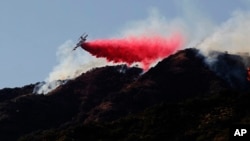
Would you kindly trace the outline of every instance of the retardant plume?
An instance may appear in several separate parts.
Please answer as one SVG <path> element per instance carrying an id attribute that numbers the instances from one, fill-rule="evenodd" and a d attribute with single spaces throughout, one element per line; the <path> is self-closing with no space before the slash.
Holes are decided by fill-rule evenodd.
<path id="1" fill-rule="evenodd" d="M 166 37 L 156 35 L 154 36 L 138 36 L 140 37 L 132 36 L 128 37 L 119 39 L 104 39 L 96 40 L 82 44 L 82 48 L 89 52 L 93 55 L 97 57 L 102 57 L 106 58 L 109 62 L 119 63 L 122 62 L 126 63 L 130 65 L 137 62 L 141 64 L 145 71 L 149 68 L 151 64 L 160 59 L 164 58 L 168 56 L 177 50 L 182 46 L 184 38 L 179 34 L 173 34 L 172 36 Z"/>

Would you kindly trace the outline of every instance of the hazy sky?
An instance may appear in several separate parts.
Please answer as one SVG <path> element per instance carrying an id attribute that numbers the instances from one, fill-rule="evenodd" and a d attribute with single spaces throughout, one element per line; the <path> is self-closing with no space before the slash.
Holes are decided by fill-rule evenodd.
<path id="1" fill-rule="evenodd" d="M 126 25 L 132 22 L 146 19 L 152 9 L 156 9 L 163 16 L 168 20 L 178 17 L 188 21 L 189 23 L 196 22 L 195 18 L 196 16 L 211 20 L 217 25 L 227 20 L 235 10 L 249 10 L 249 0 L 202 0 L 116 0 L 31 0 L 1 0 L 0 3 L 0 88 L 7 87 L 20 87 L 24 85 L 38 82 L 44 80 L 52 69 L 57 64 L 56 55 L 56 51 L 59 46 L 68 40 L 76 41 L 83 32 L 88 32 L 90 39 L 106 38 L 111 37 L 121 32 Z"/>

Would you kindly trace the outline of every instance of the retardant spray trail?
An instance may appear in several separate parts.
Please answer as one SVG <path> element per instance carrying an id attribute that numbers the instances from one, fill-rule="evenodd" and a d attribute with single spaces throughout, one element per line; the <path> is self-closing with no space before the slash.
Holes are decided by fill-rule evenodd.
<path id="1" fill-rule="evenodd" d="M 117 63 L 121 62 L 125 62 L 129 65 L 136 62 L 141 63 L 141 64 L 145 70 L 147 70 L 151 64 L 158 60 L 168 56 L 177 50 L 182 46 L 183 42 L 183 37 L 179 34 L 175 34 L 173 35 L 168 37 L 156 36 L 145 36 L 137 37 L 133 36 L 120 39 L 105 39 L 95 40 L 90 42 L 86 42 L 81 45 L 82 48 L 89 52 L 93 55 L 97 57 L 103 57 L 107 59 L 109 61 Z"/>

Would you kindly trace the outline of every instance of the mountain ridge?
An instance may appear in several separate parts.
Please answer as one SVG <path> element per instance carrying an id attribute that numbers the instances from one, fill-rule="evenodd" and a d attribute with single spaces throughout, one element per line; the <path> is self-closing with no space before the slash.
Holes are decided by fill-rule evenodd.
<path id="1" fill-rule="evenodd" d="M 227 81 L 212 69 L 206 62 L 206 57 L 201 55 L 197 49 L 189 48 L 178 52 L 162 60 L 154 67 L 142 74 L 142 69 L 134 67 L 130 68 L 125 65 L 109 66 L 94 69 L 85 73 L 74 79 L 60 86 L 46 95 L 42 95 L 32 94 L 36 84 L 27 85 L 21 88 L 5 89 L 0 90 L 0 139 L 7 140 L 38 140 L 42 139 L 51 140 L 119 140 L 156 140 L 164 137 L 173 140 L 200 140 L 205 139 L 214 140 L 219 138 L 228 139 L 228 135 L 227 131 L 231 123 L 242 122 L 250 117 L 247 113 L 250 111 L 243 107 L 248 105 L 249 96 L 249 82 L 246 82 L 246 89 L 232 87 Z M 232 68 L 238 67 L 242 65 L 233 65 Z M 244 70 L 242 70 L 242 75 L 246 75 Z M 211 134 L 206 135 L 207 132 L 211 132 Z M 240 107 L 244 109 L 239 111 Z M 221 53 L 222 56 L 227 54 Z"/>

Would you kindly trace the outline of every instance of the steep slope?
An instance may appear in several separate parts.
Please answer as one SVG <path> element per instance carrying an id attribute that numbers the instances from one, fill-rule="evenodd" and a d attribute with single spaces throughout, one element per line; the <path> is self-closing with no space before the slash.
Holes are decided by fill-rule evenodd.
<path id="1" fill-rule="evenodd" d="M 242 91 L 241 87 L 232 87 L 231 83 L 207 64 L 204 56 L 200 55 L 198 50 L 194 49 L 187 49 L 178 52 L 161 61 L 147 72 L 143 74 L 141 69 L 137 68 L 129 68 L 123 65 L 97 68 L 83 74 L 77 78 L 68 82 L 46 95 L 40 95 L 32 94 L 31 88 L 35 87 L 32 85 L 21 88 L 0 90 L 0 140 L 7 140 L 85 140 L 158 140 L 162 138 L 166 138 L 170 140 L 204 140 L 227 139 L 230 124 L 235 123 L 247 123 L 250 118 L 250 111 L 244 106 L 249 106 L 250 97 L 248 88 Z M 246 72 L 239 61 L 239 65 L 233 66 L 241 69 L 244 77 Z M 246 86 L 249 87 L 249 82 L 244 81 Z M 231 56 L 230 59 L 223 59 L 230 62 Z M 11 93 L 10 97 L 7 93 Z"/>
<path id="2" fill-rule="evenodd" d="M 226 87 L 225 82 L 221 79 L 213 72 L 209 70 L 207 66 L 204 62 L 203 57 L 198 54 L 198 50 L 192 49 L 186 49 L 188 50 L 181 51 L 169 57 L 158 63 L 158 65 L 151 69 L 143 75 L 136 81 L 127 86 L 122 88 L 118 93 L 114 93 L 108 97 L 112 103 L 114 108 L 110 110 L 112 111 L 113 116 L 117 114 L 118 118 L 121 114 L 123 116 L 132 113 L 141 111 L 150 106 L 164 102 L 172 102 L 185 99 L 191 97 L 207 95 L 211 94 L 214 91 L 220 91 Z"/>

